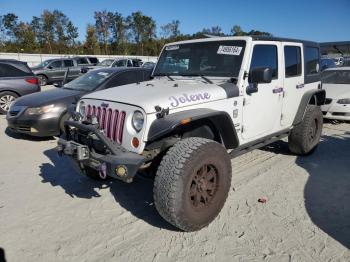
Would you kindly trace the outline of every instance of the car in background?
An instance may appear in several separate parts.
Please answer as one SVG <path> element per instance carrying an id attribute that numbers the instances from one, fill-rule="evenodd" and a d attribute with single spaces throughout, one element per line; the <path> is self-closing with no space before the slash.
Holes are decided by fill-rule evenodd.
<path id="1" fill-rule="evenodd" d="M 322 86 L 325 91 L 326 89 L 326 97 L 325 104 L 321 107 L 324 117 L 325 118 L 337 120 L 343 120 L 350 121 L 350 67 L 341 67 L 339 68 L 335 68 L 327 69 L 322 72 Z"/>
<path id="2" fill-rule="evenodd" d="M 89 62 L 91 65 L 96 66 L 99 62 L 98 58 L 97 57 L 89 56 L 87 58 Z"/>
<path id="3" fill-rule="evenodd" d="M 0 59 L 0 114 L 6 114 L 9 109 L 11 104 L 19 97 L 40 91 L 40 87 L 37 78 L 32 71 L 28 66 L 27 63 L 16 60 L 10 59 Z"/>
<path id="4" fill-rule="evenodd" d="M 71 104 L 75 104 L 83 95 L 96 91 L 128 84 L 150 80 L 152 71 L 148 69 L 138 68 L 98 68 L 90 71 L 78 78 L 66 84 L 62 88 L 58 88 L 23 97 L 12 104 L 6 118 L 7 120 L 9 129 L 17 133 L 22 133 L 39 137 L 43 137 L 60 135 L 64 130 L 64 121 L 69 118 L 68 108 Z"/>
<path id="5" fill-rule="evenodd" d="M 155 67 L 156 63 L 154 62 L 145 62 L 142 64 L 142 68 L 146 68 L 153 69 Z"/>
<path id="6" fill-rule="evenodd" d="M 39 78 L 39 82 L 41 86 L 45 86 L 45 85 L 57 82 L 63 81 L 66 72 L 68 69 L 68 75 L 67 80 L 70 81 L 78 77 L 83 73 L 87 71 L 95 66 L 93 62 L 97 62 L 91 57 L 75 57 L 73 58 L 68 58 L 48 59 L 36 66 L 31 68 L 35 74 Z"/>
<path id="7" fill-rule="evenodd" d="M 337 67 L 334 60 L 330 58 L 321 58 L 320 61 L 321 71 L 325 71 L 323 70 L 330 68 L 335 68 Z"/>
<path id="8" fill-rule="evenodd" d="M 98 65 L 98 66 L 119 67 L 141 67 L 143 63 L 141 59 L 133 58 L 116 58 L 118 59 L 113 59 L 113 61 L 111 62 L 112 59 L 106 59 L 109 61 L 104 60 L 102 63 L 101 61 L 102 65 Z M 105 61 L 107 61 L 104 63 L 103 62 Z"/>
<path id="9" fill-rule="evenodd" d="M 102 61 L 97 64 L 98 67 L 107 67 L 111 66 L 114 61 L 114 59 L 106 59 Z"/>

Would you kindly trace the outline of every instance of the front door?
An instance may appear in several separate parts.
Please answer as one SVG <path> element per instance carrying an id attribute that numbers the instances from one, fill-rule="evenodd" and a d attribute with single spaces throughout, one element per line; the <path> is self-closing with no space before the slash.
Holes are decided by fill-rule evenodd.
<path id="1" fill-rule="evenodd" d="M 253 41 L 253 51 L 251 56 L 250 71 L 255 68 L 264 68 L 269 67 L 272 71 L 272 83 L 262 83 L 258 84 L 258 92 L 249 95 L 245 93 L 245 100 L 243 108 L 243 121 L 242 136 L 246 143 L 247 142 L 264 136 L 276 132 L 280 129 L 280 123 L 283 95 L 283 70 L 280 70 L 282 62 L 281 56 L 282 52 L 281 47 L 281 43 L 272 41 L 270 45 L 265 42 Z M 248 78 L 246 84 L 249 85 Z"/>

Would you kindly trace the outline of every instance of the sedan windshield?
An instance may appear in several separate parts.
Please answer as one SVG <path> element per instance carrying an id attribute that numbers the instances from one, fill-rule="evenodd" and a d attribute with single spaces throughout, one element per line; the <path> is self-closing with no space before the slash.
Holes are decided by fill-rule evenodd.
<path id="1" fill-rule="evenodd" d="M 350 70 L 330 70 L 328 71 L 324 71 L 322 74 L 322 82 L 328 84 L 350 84 Z"/>
<path id="2" fill-rule="evenodd" d="M 83 91 L 87 91 L 89 92 L 94 90 L 103 82 L 114 72 L 110 71 L 105 71 L 97 70 L 95 71 L 91 71 L 85 74 L 66 84 L 65 84 L 63 88 L 68 89 Z"/>
<path id="3" fill-rule="evenodd" d="M 230 77 L 236 77 L 237 79 L 241 66 L 246 42 L 241 40 L 227 41 L 214 41 L 202 42 L 174 45 L 169 45 L 165 47 L 161 55 L 153 76 L 165 76 L 169 75 L 178 76 L 207 76 Z"/>

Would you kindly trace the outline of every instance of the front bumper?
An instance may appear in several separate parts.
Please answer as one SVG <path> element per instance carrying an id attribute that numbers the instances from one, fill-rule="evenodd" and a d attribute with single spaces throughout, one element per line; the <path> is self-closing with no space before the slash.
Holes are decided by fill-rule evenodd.
<path id="1" fill-rule="evenodd" d="M 321 107 L 322 113 L 323 111 L 324 118 L 329 119 L 337 120 L 350 121 L 350 104 L 338 104 L 335 99 L 334 99 L 332 103 L 328 105 L 325 105 Z"/>
<path id="2" fill-rule="evenodd" d="M 15 132 L 29 135 L 38 137 L 42 137 L 55 136 L 60 134 L 59 122 L 61 115 L 60 113 L 54 114 L 50 113 L 42 115 L 34 116 L 26 116 L 23 111 L 14 116 L 11 116 L 9 111 L 6 118 L 9 129 Z"/>
<path id="3" fill-rule="evenodd" d="M 59 139 L 57 149 L 59 154 L 65 155 L 72 159 L 78 166 L 83 173 L 86 167 L 94 169 L 99 173 L 101 177 L 107 176 L 121 180 L 128 183 L 132 182 L 134 177 L 141 166 L 145 161 L 144 157 L 138 154 L 128 151 L 120 145 L 115 143 L 110 140 L 100 131 L 98 127 L 90 124 L 86 124 L 76 121 L 65 121 L 66 129 L 66 139 L 61 138 Z M 102 154 L 98 153 L 89 145 L 84 144 L 80 142 L 77 135 L 80 132 L 84 132 L 89 137 L 94 136 L 107 150 L 109 154 Z"/>

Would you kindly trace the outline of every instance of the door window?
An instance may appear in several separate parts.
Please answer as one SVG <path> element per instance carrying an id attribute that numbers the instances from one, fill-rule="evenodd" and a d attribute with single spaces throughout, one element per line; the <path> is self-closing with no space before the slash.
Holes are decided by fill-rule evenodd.
<path id="1" fill-rule="evenodd" d="M 62 66 L 62 61 L 55 61 L 53 62 L 49 65 L 49 66 L 53 68 L 61 68 Z"/>
<path id="2" fill-rule="evenodd" d="M 300 76 L 301 74 L 302 67 L 301 60 L 301 48 L 297 46 L 286 46 L 284 47 L 285 67 L 285 76 L 288 77 Z"/>
<path id="3" fill-rule="evenodd" d="M 251 63 L 250 70 L 251 71 L 256 68 L 264 68 L 269 67 L 272 71 L 272 78 L 274 79 L 278 78 L 278 63 L 277 46 L 273 45 L 255 45 L 253 51 L 252 59 Z"/>
<path id="4" fill-rule="evenodd" d="M 64 67 L 73 67 L 74 65 L 74 64 L 73 60 L 64 60 Z"/>

